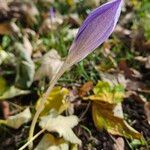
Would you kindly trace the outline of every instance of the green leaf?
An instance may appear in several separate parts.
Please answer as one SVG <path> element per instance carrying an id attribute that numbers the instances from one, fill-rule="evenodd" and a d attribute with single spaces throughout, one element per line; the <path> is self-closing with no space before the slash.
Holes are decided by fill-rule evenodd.
<path id="1" fill-rule="evenodd" d="M 93 91 L 95 95 L 100 95 L 102 93 L 108 93 L 109 92 L 110 93 L 111 92 L 111 88 L 108 82 L 99 81 L 95 87 L 94 87 Z"/>
<path id="2" fill-rule="evenodd" d="M 100 101 L 107 102 L 111 104 L 115 104 L 119 103 L 123 100 L 124 94 L 124 87 L 120 84 L 115 85 L 113 86 L 108 83 L 108 82 L 99 81 L 97 85 L 95 86 L 93 90 L 95 95 L 92 95 L 88 97 L 83 98 L 85 99 L 89 99 L 93 101 Z"/>

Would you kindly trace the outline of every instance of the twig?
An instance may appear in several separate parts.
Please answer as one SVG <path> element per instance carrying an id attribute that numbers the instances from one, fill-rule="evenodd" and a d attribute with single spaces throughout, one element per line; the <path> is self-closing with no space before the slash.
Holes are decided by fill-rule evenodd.
<path id="1" fill-rule="evenodd" d="M 79 120 L 82 120 L 86 114 L 90 106 L 91 102 L 89 102 L 85 110 L 80 117 Z"/>
<path id="2" fill-rule="evenodd" d="M 19 149 L 19 150 L 23 150 L 32 142 L 45 131 L 45 128 L 40 131 L 30 140 L 24 145 L 20 148 Z"/>

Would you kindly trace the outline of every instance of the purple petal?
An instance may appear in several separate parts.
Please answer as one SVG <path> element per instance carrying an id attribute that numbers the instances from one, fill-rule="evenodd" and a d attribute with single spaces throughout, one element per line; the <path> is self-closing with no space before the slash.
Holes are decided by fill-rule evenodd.
<path id="1" fill-rule="evenodd" d="M 72 64 L 76 63 L 83 59 L 84 58 L 95 49 L 100 45 L 106 40 L 107 40 L 113 31 L 115 27 L 120 15 L 122 2 L 124 0 L 114 0 L 112 1 L 107 3 L 99 7 L 91 12 L 87 18 L 83 23 L 79 30 L 77 35 L 69 51 L 69 53 L 67 61 Z"/>

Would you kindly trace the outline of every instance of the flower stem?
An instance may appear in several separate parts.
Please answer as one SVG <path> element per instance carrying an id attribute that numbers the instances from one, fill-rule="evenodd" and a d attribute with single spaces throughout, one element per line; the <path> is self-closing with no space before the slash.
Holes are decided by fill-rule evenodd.
<path id="1" fill-rule="evenodd" d="M 69 66 L 65 61 L 62 66 L 61 66 L 59 70 L 56 74 L 52 79 L 49 84 L 50 85 L 47 90 L 43 96 L 41 100 L 40 105 L 38 105 L 38 107 L 33 119 L 31 125 L 29 133 L 29 136 L 28 141 L 32 141 L 31 140 L 33 137 L 35 126 L 37 121 L 40 114 L 44 108 L 44 105 L 51 91 L 57 82 L 58 80 L 69 67 Z M 33 142 L 31 142 L 29 146 L 29 149 L 32 149 L 33 145 Z"/>

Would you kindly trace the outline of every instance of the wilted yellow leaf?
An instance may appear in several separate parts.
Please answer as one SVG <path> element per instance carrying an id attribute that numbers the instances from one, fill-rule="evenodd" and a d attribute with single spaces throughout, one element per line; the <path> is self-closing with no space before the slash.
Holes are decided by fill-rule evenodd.
<path id="1" fill-rule="evenodd" d="M 76 126 L 77 125 L 79 120 L 78 120 L 77 116 L 72 115 L 70 116 L 66 116 L 58 115 L 56 111 L 55 110 L 51 110 L 49 114 L 49 115 L 41 117 L 41 119 L 39 123 L 40 127 L 49 131 L 50 132 L 58 132 L 60 137 L 62 137 L 67 141 L 71 142 L 72 143 L 81 145 L 81 140 L 76 136 L 72 130 L 72 128 Z"/>
<path id="2" fill-rule="evenodd" d="M 127 123 L 123 118 L 122 115 L 116 113 L 119 111 L 115 112 L 115 105 L 106 104 L 102 103 L 98 102 L 100 103 L 93 103 L 92 108 L 92 113 L 94 122 L 96 127 L 100 129 L 104 128 L 105 129 L 110 133 L 114 135 L 118 135 L 123 136 L 129 138 L 135 138 L 139 139 L 141 138 L 141 134 L 134 129 L 130 126 Z M 122 108 L 120 106 L 120 112 L 122 112 Z"/>
<path id="3" fill-rule="evenodd" d="M 71 6 L 75 4 L 74 0 L 66 0 L 67 4 Z"/>
<path id="4" fill-rule="evenodd" d="M 60 113 L 61 113 L 69 107 L 69 102 L 67 101 L 67 97 L 69 93 L 69 90 L 65 88 L 58 87 L 54 87 L 49 96 L 45 104 L 45 106 L 42 112 L 41 111 L 41 116 L 43 115 L 47 115 L 51 109 L 55 109 L 56 110 Z M 40 104 L 41 100 L 40 98 L 37 102 L 36 106 L 36 110 Z"/>
<path id="5" fill-rule="evenodd" d="M 116 104 L 122 101 L 124 96 L 124 90 L 123 86 L 119 84 L 112 86 L 107 82 L 99 81 L 97 85 L 95 86 L 93 90 L 95 95 L 94 95 L 87 97 L 83 98 L 85 99 L 89 99 L 95 101 L 99 101 L 106 102 L 112 104 Z"/>

